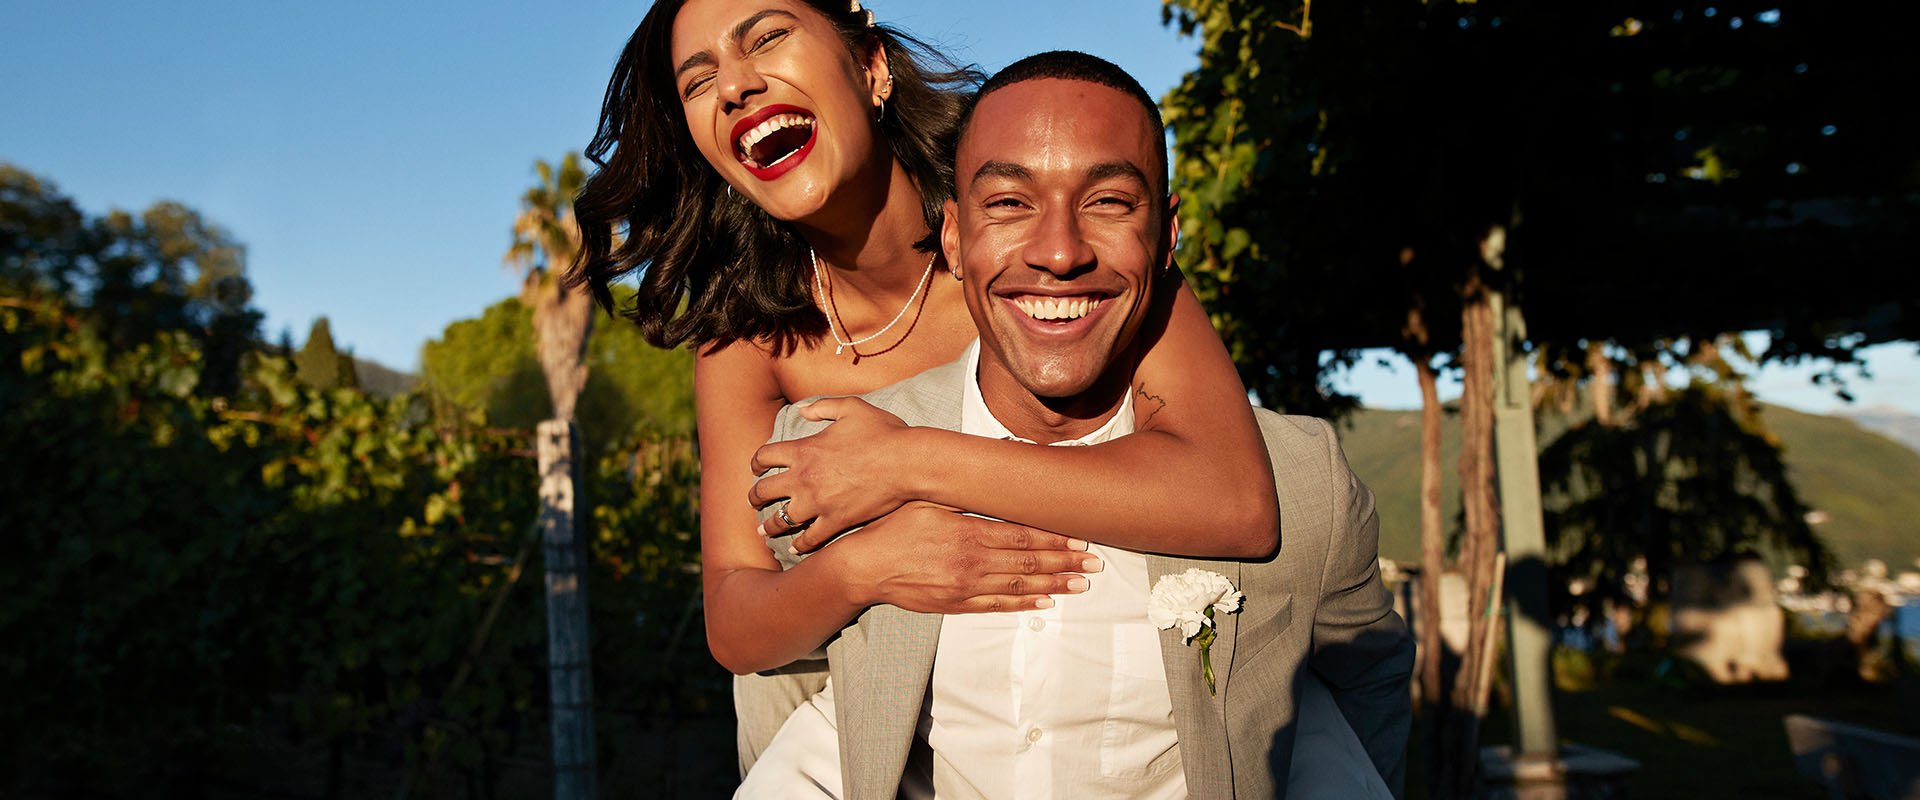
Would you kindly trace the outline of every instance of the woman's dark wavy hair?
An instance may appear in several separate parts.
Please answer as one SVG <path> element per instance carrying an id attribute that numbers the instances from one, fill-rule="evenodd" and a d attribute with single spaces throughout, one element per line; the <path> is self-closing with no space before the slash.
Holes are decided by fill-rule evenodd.
<path id="1" fill-rule="evenodd" d="M 692 142 L 675 87 L 670 54 L 672 24 L 685 0 L 659 0 L 643 18 L 618 60 L 603 103 L 599 127 L 585 153 L 598 167 L 574 200 L 583 246 L 565 278 L 569 287 L 588 286 L 598 305 L 635 321 L 648 341 L 659 347 L 725 345 L 737 340 L 767 340 L 781 353 L 827 333 L 826 319 L 811 299 L 808 248 L 795 230 L 728 188 Z M 868 13 L 851 11 L 847 0 L 805 3 L 829 19 L 854 57 L 863 58 L 875 44 L 885 49 L 894 87 L 886 106 L 880 132 L 919 189 L 930 234 L 916 245 L 923 253 L 935 250 L 943 201 L 951 191 L 953 138 L 966 99 L 983 78 L 977 70 L 958 66 L 921 41 L 885 25 L 868 25 Z M 636 269 L 641 273 L 632 307 L 619 310 L 610 285 Z M 623 224 L 626 237 L 615 247 L 614 233 Z"/>

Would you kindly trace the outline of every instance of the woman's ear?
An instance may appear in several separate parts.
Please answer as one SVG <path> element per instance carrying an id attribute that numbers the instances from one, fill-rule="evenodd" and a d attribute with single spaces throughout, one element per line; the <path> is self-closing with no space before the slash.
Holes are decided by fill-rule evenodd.
<path id="1" fill-rule="evenodd" d="M 889 61 L 884 44 L 875 37 L 867 55 L 864 66 L 868 79 L 871 104 L 877 106 L 891 97 L 893 83 Z"/>

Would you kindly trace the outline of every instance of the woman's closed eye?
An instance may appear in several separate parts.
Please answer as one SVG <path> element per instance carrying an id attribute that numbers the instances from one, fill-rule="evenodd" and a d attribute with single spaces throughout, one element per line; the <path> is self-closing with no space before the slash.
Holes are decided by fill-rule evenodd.
<path id="1" fill-rule="evenodd" d="M 755 39 L 747 49 L 748 54 L 756 53 L 776 43 L 792 32 L 790 28 L 776 28 L 766 32 Z"/>
<path id="2" fill-rule="evenodd" d="M 697 75 L 689 81 L 683 90 L 683 100 L 689 100 L 702 92 L 712 81 L 713 73 L 709 72 Z"/>

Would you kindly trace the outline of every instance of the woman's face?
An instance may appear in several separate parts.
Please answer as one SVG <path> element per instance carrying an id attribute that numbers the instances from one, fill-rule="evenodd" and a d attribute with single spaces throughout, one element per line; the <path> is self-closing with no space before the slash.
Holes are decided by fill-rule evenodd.
<path id="1" fill-rule="evenodd" d="M 886 64 L 877 50 L 867 64 L 856 61 L 828 19 L 806 4 L 792 0 L 689 0 L 676 15 L 672 33 L 673 80 L 692 138 L 705 158 L 732 186 L 780 220 L 802 221 L 817 217 L 827 207 L 829 198 L 871 165 L 876 153 L 875 102 L 888 87 Z"/>

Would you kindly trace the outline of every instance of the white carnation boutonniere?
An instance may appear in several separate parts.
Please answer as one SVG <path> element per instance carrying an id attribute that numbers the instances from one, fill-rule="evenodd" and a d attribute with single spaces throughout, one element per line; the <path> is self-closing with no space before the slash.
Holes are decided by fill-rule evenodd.
<path id="1" fill-rule="evenodd" d="M 1191 567 L 1182 574 L 1162 576 L 1155 584 L 1150 593 L 1148 615 L 1150 621 L 1160 629 L 1169 629 L 1178 626 L 1188 644 L 1199 643 L 1201 667 L 1210 694 L 1215 694 L 1215 679 L 1210 660 L 1210 647 L 1217 637 L 1215 622 L 1215 613 L 1237 613 L 1245 598 L 1223 574 Z"/>

